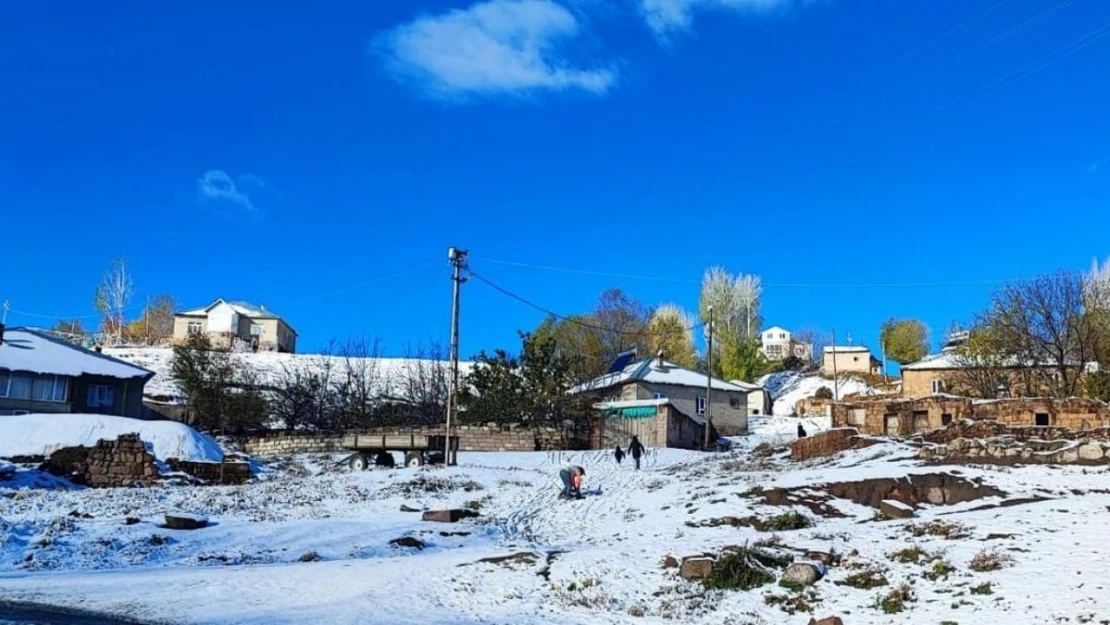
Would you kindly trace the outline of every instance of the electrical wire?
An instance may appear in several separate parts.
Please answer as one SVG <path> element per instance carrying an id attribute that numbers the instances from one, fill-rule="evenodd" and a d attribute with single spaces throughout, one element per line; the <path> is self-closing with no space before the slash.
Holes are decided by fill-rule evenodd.
<path id="1" fill-rule="evenodd" d="M 644 331 L 633 332 L 586 322 L 573 316 L 563 315 L 529 300 L 497 284 L 475 272 L 471 271 L 469 275 L 501 293 L 528 306 L 559 320 L 589 329 L 629 336 L 644 336 Z M 664 330 L 661 334 L 665 335 L 672 334 L 686 334 L 704 326 L 705 322 L 699 322 L 691 326 L 678 329 Z"/>
<path id="2" fill-rule="evenodd" d="M 330 291 L 287 302 L 289 306 L 328 297 L 356 290 L 374 284 L 390 280 L 417 272 L 437 264 L 436 262 L 429 262 L 395 273 L 383 276 Z M 102 318 L 106 314 L 100 312 L 87 314 L 73 315 L 50 315 L 34 312 L 25 311 L 12 308 L 8 312 L 12 314 L 35 319 L 67 320 Z M 123 309 L 123 313 L 133 313 L 146 307 L 146 303 L 137 303 Z M 212 302 L 206 302 L 200 305 L 192 307 L 184 307 L 180 310 L 191 310 L 208 306 Z M 118 315 L 120 311 L 112 311 L 112 314 Z"/>
<path id="3" fill-rule="evenodd" d="M 950 286 L 967 286 L 999 284 L 1011 281 L 1011 279 L 982 279 L 978 280 L 916 281 L 898 282 L 854 282 L 832 283 L 804 282 L 761 282 L 762 288 L 898 288 L 902 287 L 911 288 Z M 670 277 L 629 274 L 561 267 L 480 257 L 476 259 L 488 263 L 525 268 L 595 276 L 694 284 L 701 285 L 701 280 L 686 279 Z"/>

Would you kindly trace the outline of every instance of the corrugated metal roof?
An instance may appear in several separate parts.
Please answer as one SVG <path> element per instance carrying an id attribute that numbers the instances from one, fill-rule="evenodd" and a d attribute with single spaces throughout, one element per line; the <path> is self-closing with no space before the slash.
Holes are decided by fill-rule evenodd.
<path id="1" fill-rule="evenodd" d="M 148 379 L 155 374 L 146 369 L 109 356 L 79 347 L 47 333 L 27 328 L 13 328 L 5 331 L 3 341 L 0 345 L 0 368 L 15 371 L 72 376 L 93 375 L 120 378 L 141 378 Z"/>

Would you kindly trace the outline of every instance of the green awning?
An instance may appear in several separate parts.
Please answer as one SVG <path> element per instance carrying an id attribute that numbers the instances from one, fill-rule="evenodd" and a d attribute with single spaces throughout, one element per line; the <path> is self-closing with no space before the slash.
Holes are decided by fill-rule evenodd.
<path id="1" fill-rule="evenodd" d="M 653 406 L 642 406 L 640 407 L 632 407 L 608 409 L 605 413 L 606 416 L 617 416 L 622 418 L 635 419 L 641 419 L 652 418 L 657 415 L 657 407 Z"/>

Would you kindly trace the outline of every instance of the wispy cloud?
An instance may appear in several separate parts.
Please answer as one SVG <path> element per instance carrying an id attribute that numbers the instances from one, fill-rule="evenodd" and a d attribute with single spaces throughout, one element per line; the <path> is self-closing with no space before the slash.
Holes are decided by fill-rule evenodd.
<path id="1" fill-rule="evenodd" d="M 197 204 L 216 214 L 233 221 L 262 219 L 264 213 L 252 198 L 252 194 L 266 188 L 266 182 L 261 178 L 248 173 L 234 178 L 224 170 L 213 169 L 205 172 L 197 182 Z"/>
<path id="2" fill-rule="evenodd" d="M 388 31 L 375 40 L 372 50 L 381 55 L 395 78 L 418 87 L 427 96 L 438 99 L 464 99 L 471 97 L 519 96 L 544 91 L 580 91 L 598 95 L 605 94 L 617 83 L 617 72 L 611 63 L 598 63 L 591 67 L 576 64 L 560 51 L 559 44 L 582 35 L 582 25 L 572 12 L 550 0 L 488 0 L 466 8 L 419 18 Z"/>
<path id="3" fill-rule="evenodd" d="M 793 4 L 806 0 L 638 0 L 643 17 L 656 36 L 665 41 L 673 34 L 689 31 L 692 26 L 695 11 L 716 9 L 720 10 L 751 13 L 766 13 L 790 8 Z"/>
<path id="4" fill-rule="evenodd" d="M 1105 164 L 1105 160 L 1101 159 L 1090 164 L 1086 169 L 1088 173 L 1095 173 L 1102 169 Z"/>

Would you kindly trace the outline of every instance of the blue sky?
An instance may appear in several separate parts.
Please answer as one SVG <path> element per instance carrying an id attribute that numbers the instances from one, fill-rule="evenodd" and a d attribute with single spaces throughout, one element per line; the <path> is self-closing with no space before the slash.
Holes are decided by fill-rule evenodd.
<path id="1" fill-rule="evenodd" d="M 290 318 L 305 350 L 353 334 L 379 335 L 396 355 L 410 342 L 447 338 L 450 300 L 446 247 L 469 248 L 474 271 L 550 309 L 570 313 L 588 310 L 602 289 L 618 286 L 651 305 L 670 300 L 693 308 L 700 274 L 710 264 L 763 276 L 768 324 L 831 329 L 874 344 L 880 322 L 890 316 L 919 316 L 938 332 L 982 306 L 994 281 L 1067 267 L 1081 270 L 1110 254 L 1110 119 L 1109 115 L 1110 4 L 1096 0 L 545 0 L 322 2 L 310 6 L 263 3 L 11 3 L 0 11 L 0 225 L 1 297 L 12 301 L 10 324 L 50 324 L 35 316 L 88 315 L 98 274 L 119 254 L 130 259 L 140 297 L 168 290 L 189 307 L 222 297 L 260 302 Z M 515 330 L 533 328 L 542 315 L 473 280 L 463 287 L 462 353 L 516 344 Z M 650 277 L 646 279 L 547 270 L 496 261 Z"/>

